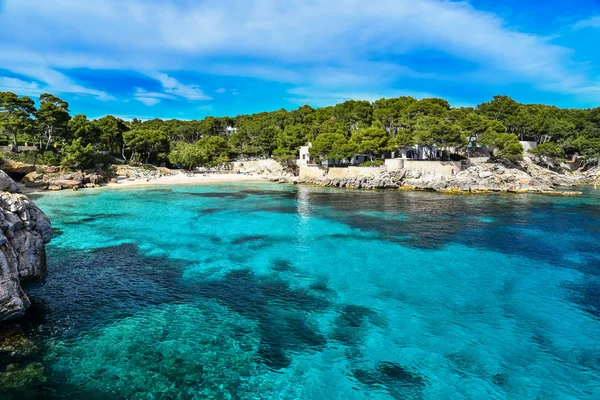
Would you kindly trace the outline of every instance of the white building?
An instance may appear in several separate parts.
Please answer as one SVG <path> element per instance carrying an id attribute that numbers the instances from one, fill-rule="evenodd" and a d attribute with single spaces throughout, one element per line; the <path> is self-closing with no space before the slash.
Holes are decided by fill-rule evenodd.
<path id="1" fill-rule="evenodd" d="M 413 160 L 428 160 L 437 158 L 442 156 L 442 151 L 435 148 L 431 149 L 427 147 L 423 146 L 416 145 L 413 147 L 407 148 L 403 148 L 394 152 L 394 158 L 399 158 Z M 434 154 L 430 154 L 432 150 Z"/>
<path id="2" fill-rule="evenodd" d="M 354 154 L 350 159 L 338 160 L 322 160 L 320 164 L 324 166 L 336 165 L 341 164 L 345 164 L 358 165 L 371 159 L 368 156 L 363 154 Z M 312 146 L 312 143 L 308 143 L 308 145 L 300 147 L 299 154 L 299 158 L 297 162 L 298 165 L 305 165 L 314 163 L 310 156 L 309 150 Z"/>
<path id="3" fill-rule="evenodd" d="M 360 154 L 355 154 L 349 159 L 349 163 L 353 165 L 358 165 L 370 160 L 370 157 L 366 156 L 368 155 Z"/>
<path id="4" fill-rule="evenodd" d="M 237 133 L 238 129 L 239 128 L 228 126 L 226 128 L 226 133 L 227 135 L 231 135 Z"/>
<path id="5" fill-rule="evenodd" d="M 307 165 L 308 163 L 312 163 L 310 158 L 309 149 L 313 146 L 311 145 L 313 144 L 309 143 L 305 146 L 301 146 L 299 152 L 299 159 L 297 162 L 298 165 Z"/>

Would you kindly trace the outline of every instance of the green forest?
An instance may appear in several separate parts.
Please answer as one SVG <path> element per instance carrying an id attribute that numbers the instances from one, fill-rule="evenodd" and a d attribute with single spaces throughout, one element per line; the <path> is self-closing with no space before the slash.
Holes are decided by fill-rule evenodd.
<path id="1" fill-rule="evenodd" d="M 5 153 L 5 158 L 46 165 L 60 165 L 70 168 L 88 168 L 100 163 L 120 162 L 176 165 L 189 169 L 200 166 L 218 167 L 233 159 L 261 158 L 272 157 L 283 162 L 297 158 L 299 147 L 312 142 L 311 155 L 315 160 L 346 158 L 358 152 L 369 155 L 372 163 L 393 155 L 393 151 L 418 145 L 430 150 L 444 150 L 444 156 L 465 153 L 469 145 L 495 148 L 494 156 L 514 160 L 521 158 L 524 152 L 519 140 L 537 141 L 536 155 L 546 158 L 569 159 L 575 157 L 583 163 L 597 164 L 600 157 L 600 107 L 592 109 L 563 109 L 551 106 L 520 103 L 506 96 L 498 96 L 475 107 L 452 108 L 445 99 L 403 97 L 378 100 L 374 102 L 350 100 L 333 106 L 317 108 L 306 105 L 291 111 L 283 110 L 231 117 L 208 117 L 194 121 L 152 119 L 125 121 L 110 115 L 92 121 L 82 114 L 71 115 L 68 103 L 51 94 L 42 94 L 35 100 L 9 92 L 0 92 L 0 139 L 5 146 L 13 145 L 13 152 Z M 17 150 L 25 145 L 37 145 L 39 150 L 23 152 Z M 227 134 L 227 126 L 238 128 L 236 132 Z"/>

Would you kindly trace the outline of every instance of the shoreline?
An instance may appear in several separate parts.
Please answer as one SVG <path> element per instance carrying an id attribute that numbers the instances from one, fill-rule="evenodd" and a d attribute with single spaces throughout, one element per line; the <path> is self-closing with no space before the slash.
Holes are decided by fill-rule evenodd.
<path id="1" fill-rule="evenodd" d="M 209 175 L 188 176 L 184 174 L 174 174 L 169 176 L 165 176 L 148 180 L 143 178 L 133 179 L 125 177 L 117 177 L 117 183 L 105 183 L 92 188 L 81 187 L 75 190 L 82 191 L 102 189 L 136 188 L 140 187 L 165 186 L 199 185 L 229 183 L 256 182 L 269 182 L 268 178 L 264 176 L 235 174 Z M 75 189 L 47 190 L 36 188 L 27 188 L 23 183 L 18 183 L 22 193 L 26 195 L 35 194 L 46 194 L 56 192 L 72 191 Z"/>
<path id="2" fill-rule="evenodd" d="M 123 177 L 116 178 L 118 183 L 108 183 L 97 188 L 125 188 L 151 186 L 186 185 L 195 185 L 221 183 L 256 182 L 265 181 L 266 177 L 253 175 L 231 174 L 207 175 L 189 176 L 182 174 L 173 174 L 175 175 L 165 176 L 148 180 L 149 179 L 134 179 Z"/>
<path id="3" fill-rule="evenodd" d="M 576 190 L 548 190 L 526 189 L 504 189 L 500 190 L 496 189 L 483 189 L 463 190 L 458 188 L 440 189 L 434 189 L 423 187 L 416 187 L 407 185 L 390 187 L 370 187 L 348 186 L 343 186 L 328 184 L 316 181 L 301 181 L 299 182 L 284 182 L 288 184 L 305 185 L 319 187 L 327 187 L 348 190 L 352 190 L 371 191 L 375 190 L 388 191 L 403 191 L 422 192 L 435 193 L 449 195 L 500 195 L 504 194 L 511 195 L 521 195 L 526 194 L 556 196 L 564 196 L 569 197 L 582 195 L 583 192 Z M 584 184 L 575 187 L 593 187 L 593 185 Z"/>
<path id="4" fill-rule="evenodd" d="M 28 188 L 20 184 L 22 194 L 40 194 L 53 191 L 71 190 L 129 188 L 193 185 L 228 184 L 250 182 L 266 182 L 282 184 L 303 184 L 315 186 L 365 190 L 382 189 L 407 191 L 424 191 L 455 195 L 485 195 L 502 193 L 517 194 L 532 194 L 558 196 L 577 196 L 583 194 L 575 188 L 594 185 L 580 179 L 576 184 L 559 185 L 562 182 L 540 181 L 529 174 L 526 181 L 523 176 L 509 176 L 509 170 L 492 173 L 488 171 L 480 171 L 473 174 L 471 168 L 456 176 L 448 177 L 440 177 L 436 175 L 418 174 L 413 177 L 414 171 L 404 171 L 400 173 L 385 173 L 380 176 L 354 178 L 330 179 L 324 176 L 319 179 L 303 179 L 297 176 L 293 177 L 268 174 L 239 174 L 235 173 L 219 174 L 201 173 L 190 175 L 181 171 L 161 170 L 167 174 L 151 176 L 136 175 L 132 176 L 121 175 L 116 177 L 117 182 L 69 188 L 64 187 L 60 190 L 46 190 L 38 188 Z M 511 182 L 503 182 L 508 176 Z M 482 175 L 489 179 L 481 180 Z"/>
<path id="5" fill-rule="evenodd" d="M 558 196 L 580 196 L 582 192 L 575 190 L 513 190 L 495 190 L 489 189 L 461 190 L 456 188 L 439 190 L 409 186 L 404 186 L 380 188 L 369 188 L 354 186 L 341 186 L 326 184 L 321 182 L 297 180 L 286 178 L 258 175 L 235 175 L 231 174 L 232 178 L 227 179 L 212 177 L 176 177 L 179 179 L 171 179 L 174 177 L 167 177 L 159 178 L 148 181 L 141 179 L 131 180 L 122 176 L 119 183 L 111 183 L 99 185 L 93 188 L 80 188 L 75 191 L 82 191 L 102 189 L 137 188 L 147 187 L 199 185 L 252 182 L 266 182 L 275 184 L 298 185 L 304 185 L 318 187 L 328 187 L 355 190 L 386 190 L 428 192 L 450 195 L 481 195 L 510 194 L 514 195 L 527 194 Z M 42 190 L 38 188 L 28 188 L 18 182 L 22 194 L 28 195 L 35 194 L 45 194 L 56 192 L 73 191 L 73 189 L 51 190 Z M 593 184 L 582 184 L 575 187 L 593 187 Z"/>

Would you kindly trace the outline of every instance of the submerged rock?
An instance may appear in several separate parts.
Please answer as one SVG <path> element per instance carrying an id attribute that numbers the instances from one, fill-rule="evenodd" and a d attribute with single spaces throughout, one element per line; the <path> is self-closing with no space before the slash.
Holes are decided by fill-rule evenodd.
<path id="1" fill-rule="evenodd" d="M 41 383 L 45 382 L 44 369 L 41 364 L 33 364 L 23 367 L 13 364 L 7 366 L 6 371 L 0 373 L 0 386 L 6 390 L 18 389 L 22 391 L 32 390 Z"/>
<path id="2" fill-rule="evenodd" d="M 255 323 L 215 303 L 209 303 L 193 305 L 171 304 L 151 308 L 103 327 L 75 344 L 56 342 L 49 357 L 56 373 L 64 374 L 68 382 L 84 392 L 98 394 L 98 398 L 157 399 L 194 398 L 218 399 L 272 398 L 270 385 L 265 376 L 267 370 L 265 366 L 257 362 L 260 340 Z"/>
<path id="3" fill-rule="evenodd" d="M 35 281 L 43 278 L 47 275 L 46 264 L 45 244 L 50 241 L 52 234 L 50 222 L 46 215 L 26 196 L 19 193 L 19 188 L 11 178 L 4 172 L 0 171 L 0 233 L 0 321 L 6 320 L 22 316 L 30 305 L 30 301 L 21 287 L 21 283 Z"/>

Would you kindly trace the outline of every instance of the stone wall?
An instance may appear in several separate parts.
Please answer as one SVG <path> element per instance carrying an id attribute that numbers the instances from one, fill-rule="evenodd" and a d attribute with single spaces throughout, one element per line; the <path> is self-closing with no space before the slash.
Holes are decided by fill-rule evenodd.
<path id="1" fill-rule="evenodd" d="M 240 171 L 265 170 L 263 169 L 275 170 L 279 170 L 283 169 L 280 163 L 272 159 L 265 159 L 263 160 L 241 161 L 236 161 L 231 164 L 234 172 Z"/>
<path id="2" fill-rule="evenodd" d="M 404 161 L 409 160 L 406 158 L 393 158 L 391 159 L 385 159 L 385 166 L 387 167 L 387 171 L 398 171 L 403 169 L 404 167 Z"/>
<path id="3" fill-rule="evenodd" d="M 426 161 L 404 160 L 404 169 L 406 170 L 417 171 L 421 173 L 430 173 L 438 175 L 451 175 L 453 170 L 457 173 L 462 170 L 462 165 L 460 161 Z"/>
<path id="4" fill-rule="evenodd" d="M 18 146 L 18 149 L 20 152 L 25 151 L 36 151 L 38 150 L 38 146 Z M 14 145 L 10 145 L 8 146 L 0 146 L 0 152 L 12 152 L 14 147 L 12 146 Z"/>
<path id="5" fill-rule="evenodd" d="M 386 159 L 385 163 L 388 172 L 403 170 L 417 171 L 421 173 L 431 173 L 443 175 L 451 175 L 453 168 L 455 173 L 457 173 L 462 170 L 462 163 L 458 161 L 427 161 L 421 160 L 399 159 Z"/>
<path id="6" fill-rule="evenodd" d="M 382 172 L 386 172 L 387 170 L 386 166 L 378 167 L 355 167 L 351 166 L 346 168 L 329 168 L 328 177 L 331 179 L 346 179 L 368 177 L 372 177 L 379 176 Z"/>
<path id="7" fill-rule="evenodd" d="M 315 165 L 299 165 L 299 179 L 306 180 L 312 180 L 321 178 L 327 175 L 327 167 L 322 167 Z"/>
<path id="8" fill-rule="evenodd" d="M 455 174 L 464 169 L 460 161 L 417 161 L 405 159 L 387 159 L 384 166 L 378 167 L 353 167 L 337 168 L 333 167 L 329 168 L 315 165 L 300 165 L 299 178 L 305 180 L 311 180 L 323 178 L 336 179 L 371 178 L 379 176 L 383 173 L 388 172 L 392 172 L 404 170 L 443 176 L 444 175 L 451 176 L 453 169 Z"/>
<path id="9" fill-rule="evenodd" d="M 378 176 L 387 171 L 386 166 L 378 167 L 352 167 L 352 166 L 343 168 L 341 167 L 334 167 L 328 168 L 315 165 L 300 165 L 299 170 L 299 178 L 305 180 L 319 179 L 325 177 L 332 179 L 350 179 L 367 177 L 369 178 Z"/>

